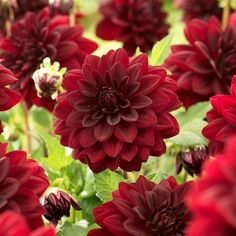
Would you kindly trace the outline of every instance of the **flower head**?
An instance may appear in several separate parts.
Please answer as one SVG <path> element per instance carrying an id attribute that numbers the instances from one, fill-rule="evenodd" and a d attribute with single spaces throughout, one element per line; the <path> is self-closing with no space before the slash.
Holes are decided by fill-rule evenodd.
<path id="1" fill-rule="evenodd" d="M 147 56 L 144 54 L 129 60 L 128 55 L 124 49 L 120 49 L 116 51 L 111 51 L 100 58 L 96 56 L 88 55 L 81 69 L 73 70 L 67 73 L 63 81 L 63 85 L 66 91 L 56 99 L 58 103 L 53 114 L 57 117 L 55 124 L 55 132 L 61 136 L 61 143 L 74 149 L 73 154 L 74 158 L 88 164 L 91 169 L 95 172 L 100 172 L 107 168 L 114 170 L 120 167 L 125 170 L 130 171 L 140 169 L 142 162 L 147 161 L 149 155 L 153 155 L 158 156 L 165 152 L 165 146 L 163 139 L 177 134 L 179 129 L 176 120 L 169 112 L 175 110 L 181 105 L 175 93 L 176 85 L 174 81 L 166 77 L 166 72 L 164 68 L 155 66 L 149 66 Z"/>
<path id="2" fill-rule="evenodd" d="M 236 59 L 235 55 L 236 51 L 236 28 L 230 25 L 225 31 L 222 30 L 220 22 L 213 16 L 208 22 L 205 22 L 197 19 L 190 22 L 185 29 L 185 34 L 189 43 L 186 45 L 176 45 L 172 47 L 172 52 L 166 61 L 166 66 L 172 73 L 171 77 L 177 81 L 178 93 L 180 99 L 184 104 L 187 107 L 199 101 L 207 100 L 212 96 L 216 94 L 229 94 L 232 75 L 236 74 Z"/>
<path id="3" fill-rule="evenodd" d="M 54 224 L 57 225 L 58 221 L 61 220 L 62 217 L 65 216 L 69 217 L 70 215 L 70 210 L 71 206 L 76 210 L 81 210 L 81 209 L 78 202 L 75 199 L 65 192 L 60 190 L 59 190 L 55 193 L 50 193 L 47 198 L 46 198 L 44 203 L 44 207 L 46 210 L 45 218 Z"/>
<path id="4" fill-rule="evenodd" d="M 11 211 L 6 211 L 0 215 L 0 226 L 1 224 L 0 231 L 0 235 L 3 236 L 18 236 L 16 235 L 23 236 L 56 236 L 55 228 L 51 227 L 41 227 L 37 229 L 32 231 L 30 228 L 29 224 L 27 223 L 22 215 L 16 214 L 15 212 Z"/>
<path id="5" fill-rule="evenodd" d="M 217 95 L 211 98 L 210 100 L 213 108 L 207 113 L 207 120 L 209 123 L 203 130 L 203 135 L 210 140 L 209 146 L 209 150 L 212 155 L 216 153 L 222 152 L 227 139 L 235 135 L 236 135 L 236 115 L 235 117 L 236 111 L 236 76 L 234 76 L 232 80 L 231 91 L 231 95 Z"/>
<path id="6" fill-rule="evenodd" d="M 41 216 L 45 213 L 44 207 L 40 204 L 39 199 L 48 186 L 48 181 L 43 169 L 39 166 L 37 162 L 33 160 L 27 159 L 25 152 L 21 151 L 16 151 L 6 152 L 7 144 L 1 142 L 0 147 L 0 213 L 10 210 L 20 214 L 24 216 L 29 223 L 32 229 L 38 227 L 42 225 L 42 220 Z"/>
<path id="7" fill-rule="evenodd" d="M 121 235 L 130 236 L 135 236 L 139 235 L 146 236 L 157 235 L 161 236 L 184 235 L 185 228 L 191 218 L 191 213 L 186 207 L 184 199 L 186 194 L 191 187 L 192 182 L 188 182 L 178 185 L 175 179 L 171 177 L 166 180 L 164 180 L 159 184 L 149 181 L 144 176 L 140 176 L 137 181 L 138 182 L 132 184 L 123 182 L 119 184 L 119 190 L 113 192 L 113 199 L 95 208 L 94 211 L 95 221 L 101 228 L 90 231 L 88 236 L 117 236 Z"/>
<path id="8" fill-rule="evenodd" d="M 195 184 L 195 185 L 190 192 L 188 198 L 188 204 L 194 216 L 192 222 L 190 222 L 186 236 L 205 236 L 209 235 L 220 236 L 232 236 L 236 235 L 236 212 L 235 210 L 236 206 L 235 202 L 236 184 L 236 139 L 230 139 L 224 152 L 222 155 L 217 155 L 216 159 L 206 163 L 203 168 L 204 174 Z"/>
<path id="9" fill-rule="evenodd" d="M 44 59 L 42 64 L 40 65 L 40 69 L 36 70 L 33 75 L 32 77 L 34 81 L 37 92 L 39 97 L 50 97 L 54 100 L 57 96 L 62 83 L 63 76 L 66 72 L 66 68 L 61 68 L 60 70 L 60 64 L 57 62 L 55 62 L 51 65 L 50 57 L 49 59 L 48 57 Z"/>
<path id="10" fill-rule="evenodd" d="M 21 96 L 16 92 L 8 88 L 9 86 L 10 85 L 16 82 L 17 80 L 10 70 L 9 70 L 2 65 L 0 64 L 0 111 L 4 111 L 9 109 L 19 102 L 21 98 Z M 2 133 L 3 129 L 1 121 L 0 122 L 0 133 Z"/>
<path id="11" fill-rule="evenodd" d="M 183 18 L 185 22 L 188 22 L 192 20 L 193 19 L 198 18 L 203 20 L 207 20 L 212 16 L 214 15 L 215 16 L 219 19 L 221 19 L 222 15 L 222 8 L 221 8 L 217 5 L 219 4 L 218 0 L 208 0 L 206 4 L 206 1 L 204 0 L 175 0 L 175 7 L 184 11 L 184 15 Z"/>
<path id="12" fill-rule="evenodd" d="M 168 31 L 168 26 L 165 22 L 166 17 L 166 13 L 162 11 L 162 1 L 158 0 L 113 0 L 109 0 L 104 3 L 100 6 L 100 11 L 103 16 L 102 21 L 98 24 L 97 29 L 97 35 L 102 38 L 106 40 L 116 40 L 120 41 L 124 43 L 124 47 L 130 55 L 134 54 L 137 47 L 139 47 L 141 51 L 146 52 L 152 49 L 154 43 L 162 38 L 167 35 Z"/>
<path id="13" fill-rule="evenodd" d="M 179 174 L 183 167 L 187 172 L 187 173 L 193 176 L 194 174 L 198 175 L 201 174 L 202 170 L 202 166 L 204 162 L 208 159 L 209 159 L 209 156 L 207 148 L 203 146 L 198 146 L 200 147 L 197 147 L 188 151 L 182 151 L 177 154 L 176 161 L 176 170 L 177 174 Z"/>
<path id="14" fill-rule="evenodd" d="M 23 94 L 25 100 L 30 107 L 33 104 L 46 107 L 47 109 L 52 110 L 54 106 L 54 103 L 51 98 L 46 98 L 38 97 L 37 94 L 32 77 L 33 73 L 37 70 L 45 57 L 49 57 L 52 62 L 58 61 L 62 67 L 69 69 L 81 67 L 86 55 L 92 53 L 97 48 L 97 44 L 82 36 L 83 30 L 81 26 L 70 27 L 68 23 L 68 17 L 59 15 L 54 17 L 51 16 L 49 9 L 44 9 L 38 14 L 29 12 L 22 18 L 15 22 L 12 26 L 12 36 L 3 38 L 0 48 L 3 50 L 2 56 L 4 59 L 4 65 L 13 71 L 18 79 L 19 79 L 15 87 L 19 91 Z"/>

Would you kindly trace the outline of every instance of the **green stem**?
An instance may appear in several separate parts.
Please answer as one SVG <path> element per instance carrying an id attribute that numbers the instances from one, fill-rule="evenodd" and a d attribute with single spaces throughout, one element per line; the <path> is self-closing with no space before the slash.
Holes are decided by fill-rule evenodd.
<path id="1" fill-rule="evenodd" d="M 226 0 L 226 2 L 223 10 L 222 21 L 222 27 L 224 31 L 227 27 L 229 22 L 230 10 L 230 2 L 231 2 L 230 0 Z"/>
<path id="2" fill-rule="evenodd" d="M 32 145 L 30 132 L 29 117 L 29 111 L 25 102 L 22 102 L 23 117 L 24 119 L 24 125 L 26 140 L 26 150 L 28 154 L 30 154 L 32 150 Z"/>

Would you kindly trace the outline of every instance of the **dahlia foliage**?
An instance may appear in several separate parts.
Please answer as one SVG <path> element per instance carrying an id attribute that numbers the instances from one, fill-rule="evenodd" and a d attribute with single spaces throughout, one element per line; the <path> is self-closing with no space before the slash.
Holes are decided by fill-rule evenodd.
<path id="1" fill-rule="evenodd" d="M 236 236 L 236 164 L 235 160 L 236 128 L 236 0 L 92 0 L 0 0 L 0 236 L 216 236 Z"/>

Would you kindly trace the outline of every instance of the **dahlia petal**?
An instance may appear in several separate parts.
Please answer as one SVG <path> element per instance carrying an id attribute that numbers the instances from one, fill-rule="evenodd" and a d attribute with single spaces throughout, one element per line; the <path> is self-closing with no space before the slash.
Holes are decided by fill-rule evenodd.
<path id="1" fill-rule="evenodd" d="M 142 127 L 142 128 L 150 126 L 157 124 L 158 120 L 157 121 L 157 117 L 156 115 L 152 109 L 144 109 L 139 111 L 139 118 L 137 123 L 138 127 Z"/>
<path id="2" fill-rule="evenodd" d="M 0 219 L 1 229 L 0 233 L 1 235 L 10 236 L 28 236 L 30 232 L 29 228 L 24 219 L 24 218 L 17 214 L 10 211 L 7 211 L 2 214 Z"/>
<path id="3" fill-rule="evenodd" d="M 101 59 L 97 56 L 93 55 L 89 55 L 85 58 L 84 65 L 88 66 L 86 67 L 87 69 L 89 65 L 89 67 L 92 67 L 94 71 L 98 71 L 99 70 L 98 68 L 100 60 Z M 87 78 L 86 75 L 85 78 Z M 83 67 L 82 70 L 83 72 Z"/>
<path id="4" fill-rule="evenodd" d="M 88 236 L 107 236 L 105 235 L 109 236 L 112 236 L 108 231 L 101 229 L 95 229 L 91 230 L 88 234 Z"/>
<path id="5" fill-rule="evenodd" d="M 1 79 L 0 88 L 2 88 L 17 81 L 17 80 L 12 74 L 9 70 L 6 69 L 6 71 L 4 70 L 5 71 L 1 71 L 1 65 L 0 68 L 0 77 Z"/>
<path id="6" fill-rule="evenodd" d="M 131 123 L 119 123 L 121 124 L 117 125 L 114 131 L 114 133 L 117 138 L 118 139 L 123 142 L 132 143 L 135 139 L 137 135 L 137 128 L 135 124 Z"/>
<path id="7" fill-rule="evenodd" d="M 0 197 L 0 209 L 4 207 L 8 202 L 6 198 L 1 196 Z"/>
<path id="8" fill-rule="evenodd" d="M 192 79 L 192 91 L 203 95 L 207 95 L 213 92 L 212 89 L 212 81 L 207 80 L 206 78 L 200 77 L 195 77 L 193 78 Z"/>
<path id="9" fill-rule="evenodd" d="M 97 163 L 103 159 L 104 159 L 105 155 L 106 155 L 105 153 L 100 146 L 92 146 L 94 147 L 90 147 L 87 151 L 87 154 L 91 163 L 93 164 Z"/>
<path id="10" fill-rule="evenodd" d="M 16 167 L 11 167 L 9 171 L 10 176 L 17 179 L 21 184 L 27 181 L 30 177 L 32 173 L 32 170 L 27 167 L 21 166 L 14 166 Z"/>
<path id="11" fill-rule="evenodd" d="M 74 148 L 79 148 L 83 145 L 80 142 L 79 137 L 81 130 L 82 129 L 74 129 L 70 134 L 68 141 L 68 143 L 69 147 Z"/>
<path id="12" fill-rule="evenodd" d="M 126 68 L 128 68 L 129 64 L 129 57 L 127 53 L 124 49 L 121 48 L 115 51 L 111 51 L 107 53 L 109 54 L 107 54 L 110 59 L 112 64 L 116 64 L 114 63 L 119 62 Z"/>
<path id="13" fill-rule="evenodd" d="M 5 179 L 4 183 L 1 183 L 1 187 L 2 189 L 0 191 L 0 196 L 4 197 L 6 199 L 10 198 L 16 194 L 20 186 L 20 184 L 18 180 L 10 177 L 9 177 Z"/>
<path id="14" fill-rule="evenodd" d="M 118 214 L 114 214 L 114 215 L 109 216 L 105 218 L 103 222 L 107 229 L 114 234 L 119 235 L 117 234 L 121 234 L 125 231 L 123 229 L 123 225 L 122 223 L 123 217 Z"/>
<path id="15" fill-rule="evenodd" d="M 0 111 L 4 111 L 9 109 L 19 102 L 21 98 L 19 94 L 16 92 L 7 88 L 5 88 L 0 91 L 5 91 L 3 92 L 7 93 L 8 98 L 6 103 L 2 104 L 0 104 Z"/>
<path id="16" fill-rule="evenodd" d="M 39 199 L 36 194 L 33 193 L 33 192 L 26 188 L 21 188 L 17 193 L 15 196 L 16 196 L 15 200 L 20 207 L 21 211 L 26 213 L 29 212 L 33 211 L 34 209 L 38 207 L 39 203 Z"/>
<path id="17" fill-rule="evenodd" d="M 135 140 L 135 142 L 136 144 L 142 146 L 140 145 L 145 146 L 153 146 L 155 143 L 154 135 L 154 131 L 153 128 L 146 128 L 144 129 L 139 129 L 138 132 L 137 136 Z"/>
<path id="18" fill-rule="evenodd" d="M 141 65 L 141 70 L 142 74 L 145 74 L 147 72 L 148 66 L 148 59 L 147 55 L 143 54 L 142 54 L 138 56 L 133 58 L 130 60 L 130 64 L 131 66 L 137 64 L 141 64 L 142 66 Z"/>
<path id="19" fill-rule="evenodd" d="M 134 122 L 138 120 L 138 112 L 134 109 L 127 109 L 120 112 L 120 114 L 121 118 L 125 121 L 130 122 Z"/>
<path id="20" fill-rule="evenodd" d="M 109 40 L 114 40 L 121 31 L 122 29 L 122 27 L 118 27 L 113 24 L 110 20 L 106 19 L 105 19 L 97 25 L 96 32 L 97 36 L 101 37 L 102 39 Z"/>
<path id="21" fill-rule="evenodd" d="M 49 227 L 45 228 L 40 228 L 34 231 L 31 235 L 32 236 L 43 236 L 41 235 L 46 236 L 52 236 L 56 235 L 56 232 L 54 227 Z"/>
<path id="22" fill-rule="evenodd" d="M 111 76 L 114 80 L 118 82 L 122 80 L 123 76 L 124 78 L 126 74 L 125 70 L 125 67 L 123 66 L 124 65 L 118 62 L 117 62 L 112 66 L 111 71 Z"/>
<path id="23" fill-rule="evenodd" d="M 107 155 L 113 157 L 117 157 L 121 151 L 123 147 L 123 142 L 120 141 L 113 137 L 106 141 L 102 143 L 103 147 L 103 149 Z"/>
<path id="24" fill-rule="evenodd" d="M 8 173 L 9 169 L 9 160 L 6 158 L 2 157 L 2 155 L 0 155 L 1 158 L 0 159 L 1 172 L 0 173 L 0 183 L 4 180 Z"/>
<path id="25" fill-rule="evenodd" d="M 120 155 L 120 158 L 125 161 L 130 161 L 134 159 L 137 153 L 138 149 L 139 148 L 135 145 L 129 144 L 131 145 L 126 144 L 124 149 Z"/>
<path id="26" fill-rule="evenodd" d="M 126 72 L 132 82 L 138 81 L 140 80 L 141 72 L 141 68 L 142 64 L 141 63 L 137 63 L 137 64 L 132 65 L 128 67 L 127 72 Z"/>
<path id="27" fill-rule="evenodd" d="M 107 115 L 106 120 L 109 125 L 114 126 L 118 124 L 120 122 L 121 118 L 120 114 L 119 113 L 117 114 Z"/>
<path id="28" fill-rule="evenodd" d="M 87 148 L 93 145 L 97 142 L 97 140 L 94 136 L 94 129 L 92 128 L 83 128 L 85 129 L 80 129 L 79 132 L 78 138 L 80 143 L 82 147 Z"/>
<path id="29" fill-rule="evenodd" d="M 155 89 L 156 89 L 159 84 L 161 81 L 161 77 L 158 75 L 149 74 L 141 77 L 143 78 L 140 81 L 140 86 L 139 91 L 136 92 L 135 95 L 142 95 L 140 94 L 144 95 L 147 94 L 151 92 Z"/>
<path id="30" fill-rule="evenodd" d="M 59 45 L 59 50 L 57 52 L 57 58 L 62 58 L 64 60 L 68 59 L 76 53 L 79 48 L 77 43 L 74 42 L 69 40 L 66 40 L 62 42 Z"/>
<path id="31" fill-rule="evenodd" d="M 139 109 L 147 107 L 152 104 L 152 100 L 148 97 L 143 95 L 138 95 L 140 96 L 134 97 L 132 98 L 131 105 L 132 108 Z"/>
<path id="32" fill-rule="evenodd" d="M 67 75 L 63 80 L 63 87 L 67 89 L 67 91 L 73 91 L 79 88 L 77 82 L 78 80 L 82 79 L 82 74 L 80 70 L 76 69 L 72 70 L 71 70 L 65 75 Z"/>
<path id="33" fill-rule="evenodd" d="M 129 233 L 129 235 L 135 236 L 140 235 L 146 235 L 147 233 L 147 232 L 151 234 L 152 232 L 145 227 L 141 224 L 136 221 L 138 220 L 131 218 L 133 219 L 128 219 L 124 222 L 124 226 L 125 230 Z"/>
<path id="34" fill-rule="evenodd" d="M 92 127 L 96 125 L 99 121 L 100 120 L 94 119 L 93 118 L 93 114 L 89 113 L 88 113 L 83 117 L 82 122 L 83 127 Z"/>
<path id="35" fill-rule="evenodd" d="M 98 44 L 95 42 L 89 39 L 82 37 L 80 37 L 77 41 L 78 44 L 79 42 L 80 49 L 86 53 L 86 54 L 90 54 L 94 52 L 98 48 Z"/>
<path id="36" fill-rule="evenodd" d="M 99 122 L 94 129 L 94 136 L 98 141 L 102 142 L 107 140 L 111 137 L 113 133 L 114 127 L 102 122 Z"/>
<path id="37" fill-rule="evenodd" d="M 99 73 L 101 73 L 104 77 L 106 73 L 109 72 L 110 72 L 110 70 L 112 66 L 112 65 L 109 59 L 106 55 L 103 55 L 99 61 L 98 67 L 99 69 Z"/>

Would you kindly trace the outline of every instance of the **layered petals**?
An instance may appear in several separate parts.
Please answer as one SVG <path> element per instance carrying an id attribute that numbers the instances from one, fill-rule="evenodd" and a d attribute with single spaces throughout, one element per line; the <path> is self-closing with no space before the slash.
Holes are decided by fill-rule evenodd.
<path id="1" fill-rule="evenodd" d="M 18 79 L 18 81 L 14 87 L 15 90 L 20 91 L 29 107 L 35 104 L 46 108 L 51 111 L 53 109 L 55 101 L 47 97 L 39 97 L 37 94 L 32 76 L 34 72 L 38 69 L 44 58 L 49 57 L 52 62 L 58 61 L 61 67 L 65 67 L 69 70 L 75 68 L 79 68 L 84 61 L 86 55 L 91 53 L 97 49 L 97 44 L 90 40 L 83 37 L 83 28 L 79 25 L 73 27 L 69 26 L 69 20 L 68 16 L 59 15 L 52 17 L 50 9 L 45 8 L 37 14 L 32 12 L 28 12 L 21 18 L 11 25 L 11 31 L 12 33 L 10 37 L 6 37 L 1 40 L 0 47 L 3 52 L 1 56 L 3 57 L 5 66 L 13 71 Z"/>
<path id="2" fill-rule="evenodd" d="M 35 230 L 31 230 L 29 225 L 26 221 L 24 217 L 12 211 L 7 211 L 0 215 L 0 226 L 1 224 L 0 231 L 0 235 L 3 236 L 52 236 L 56 236 L 56 232 L 54 228 L 52 227 L 41 227 Z"/>
<path id="3" fill-rule="evenodd" d="M 175 93 L 176 85 L 173 80 L 166 78 L 166 72 L 164 68 L 158 67 L 148 66 L 147 55 L 141 55 L 135 58 L 129 59 L 128 55 L 124 49 L 120 49 L 116 51 L 111 51 L 100 58 L 95 56 L 87 56 L 84 64 L 81 69 L 71 70 L 65 77 L 63 82 L 66 92 L 60 96 L 54 114 L 57 119 L 55 123 L 55 132 L 61 136 L 61 143 L 66 146 L 73 148 L 73 157 L 87 164 L 95 172 L 100 172 L 107 168 L 114 170 L 120 167 L 125 170 L 130 171 L 140 169 L 142 162 L 147 161 L 149 155 L 159 156 L 165 152 L 165 146 L 163 139 L 176 135 L 179 129 L 176 120 L 168 113 L 178 108 L 181 105 Z"/>
<path id="4" fill-rule="evenodd" d="M 226 30 L 222 30 L 221 24 L 215 17 L 211 17 L 208 22 L 204 22 L 203 20 L 195 19 L 188 24 L 185 29 L 185 35 L 188 41 L 188 45 L 176 45 L 172 46 L 172 52 L 166 60 L 165 63 L 166 67 L 170 70 L 171 76 L 177 83 L 177 92 L 181 100 L 187 108 L 188 107 L 196 102 L 209 100 L 210 97 L 217 94 L 229 94 L 231 79 L 234 74 L 236 74 L 236 62 L 235 58 L 236 46 L 236 28 L 230 24 Z"/>
<path id="5" fill-rule="evenodd" d="M 101 4 L 100 11 L 103 17 L 102 21 L 97 25 L 97 35 L 103 39 L 108 40 L 116 40 L 124 43 L 123 46 L 131 56 L 135 53 L 137 47 L 139 47 L 141 51 L 146 52 L 152 49 L 155 42 L 163 38 L 168 32 L 168 26 L 165 21 L 167 14 L 162 11 L 162 2 L 159 0 L 135 0 L 137 1 L 129 0 L 120 1 L 114 0 L 108 0 Z"/>
<path id="6" fill-rule="evenodd" d="M 196 181 L 195 185 L 189 193 L 188 200 L 187 202 L 194 216 L 192 222 L 190 222 L 186 235 L 189 236 L 199 236 L 197 235 L 205 236 L 209 235 L 220 236 L 234 236 L 236 233 L 236 207 L 235 203 L 236 189 L 236 161 L 235 157 L 236 153 L 236 141 L 235 137 L 229 140 L 225 149 L 221 155 L 217 155 L 215 159 L 207 162 L 203 168 L 204 174 L 200 179 Z"/>
<path id="7" fill-rule="evenodd" d="M 37 228 L 43 224 L 41 216 L 46 212 L 43 207 L 40 203 L 39 199 L 44 192 L 48 186 L 48 180 L 45 174 L 43 169 L 39 166 L 37 162 L 33 160 L 27 159 L 26 153 L 22 151 L 16 151 L 6 152 L 7 144 L 1 143 L 0 146 L 0 213 L 10 210 L 15 212 L 24 216 L 32 228 Z"/>
<path id="8" fill-rule="evenodd" d="M 222 152 L 225 144 L 226 144 L 228 139 L 236 134 L 236 79 L 235 75 L 232 80 L 231 89 L 231 95 L 217 95 L 211 98 L 212 109 L 207 113 L 207 118 L 208 124 L 203 130 L 203 134 L 209 141 L 209 150 L 211 155 Z"/>
<path id="9" fill-rule="evenodd" d="M 147 180 L 144 176 L 140 176 L 136 182 L 132 184 L 120 182 L 119 186 L 119 190 L 113 192 L 113 199 L 95 208 L 94 210 L 95 222 L 102 228 L 91 230 L 87 236 L 117 236 L 121 235 L 127 236 L 146 235 L 144 236 L 159 235 L 184 235 L 185 228 L 191 218 L 191 213 L 187 208 L 184 201 L 185 196 L 191 187 L 192 183 L 191 182 L 187 182 L 181 185 L 177 184 L 176 180 L 172 177 L 162 181 L 158 184 Z"/>

